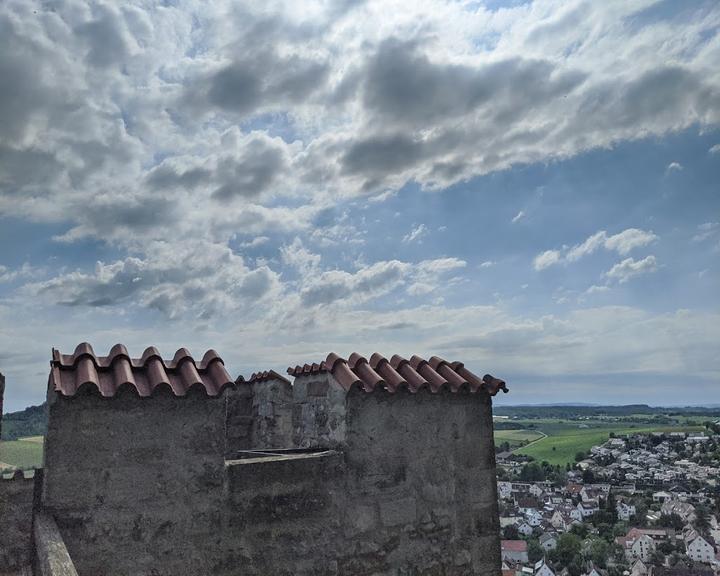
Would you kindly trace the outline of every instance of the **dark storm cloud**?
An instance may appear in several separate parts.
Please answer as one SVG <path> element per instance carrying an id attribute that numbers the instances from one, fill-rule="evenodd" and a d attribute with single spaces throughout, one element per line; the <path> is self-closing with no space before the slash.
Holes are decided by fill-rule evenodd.
<path id="1" fill-rule="evenodd" d="M 578 72 L 564 72 L 556 69 L 555 65 L 547 61 L 514 58 L 474 67 L 465 65 L 432 63 L 419 49 L 417 43 L 402 42 L 392 39 L 382 43 L 367 65 L 364 82 L 363 103 L 370 112 L 392 121 L 415 126 L 427 125 L 463 116 L 485 105 L 492 106 L 493 116 L 508 108 L 518 115 L 525 107 L 563 95 L 573 90 L 582 82 L 584 75 Z"/>
<path id="2" fill-rule="evenodd" d="M 228 201 L 238 197 L 247 198 L 254 198 L 270 188 L 287 168 L 287 159 L 283 149 L 270 139 L 263 137 L 258 137 L 251 140 L 241 151 L 238 156 L 230 156 L 222 158 L 218 163 L 216 171 L 216 179 L 219 183 L 219 187 L 212 194 L 213 198 L 222 201 Z"/>
<path id="3" fill-rule="evenodd" d="M 395 134 L 391 135 L 381 135 L 364 138 L 352 144 L 342 158 L 343 171 L 349 174 L 362 174 L 368 176 L 380 176 L 390 173 L 403 171 L 418 162 L 424 156 L 424 148 L 423 143 L 416 141 L 404 134 Z"/>
<path id="4" fill-rule="evenodd" d="M 271 50 L 254 55 L 249 59 L 238 60 L 214 73 L 207 79 L 208 85 L 206 96 L 207 103 L 223 110 L 246 116 L 261 107 L 287 106 L 300 103 L 322 87 L 330 70 L 326 63 L 309 60 L 295 56 L 287 58 L 281 57 Z"/>
<path id="5" fill-rule="evenodd" d="M 212 176 L 212 172 L 204 168 L 192 168 L 185 170 L 177 169 L 173 166 L 167 164 L 163 164 L 151 170 L 146 179 L 147 184 L 153 189 L 160 190 L 177 187 L 188 189 L 192 189 L 205 183 L 209 182 Z"/>

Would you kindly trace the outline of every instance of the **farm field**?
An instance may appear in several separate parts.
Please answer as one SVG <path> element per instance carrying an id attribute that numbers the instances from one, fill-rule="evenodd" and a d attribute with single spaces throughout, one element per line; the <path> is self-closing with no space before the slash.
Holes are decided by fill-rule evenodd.
<path id="1" fill-rule="evenodd" d="M 4 441 L 0 442 L 0 470 L 17 468 L 21 469 L 38 468 L 42 466 L 43 448 L 43 436 L 34 436 L 11 441 Z"/>
<path id="2" fill-rule="evenodd" d="M 494 435 L 496 445 L 499 445 L 507 441 L 511 448 L 516 448 L 526 443 L 532 442 L 544 437 L 544 434 L 535 430 L 495 430 Z"/>
<path id="3" fill-rule="evenodd" d="M 589 428 L 578 428 L 577 422 L 568 422 L 564 424 L 560 421 L 549 422 L 545 425 L 533 420 L 538 429 L 546 433 L 547 437 L 536 442 L 531 445 L 517 449 L 515 453 L 531 456 L 538 461 L 546 461 L 551 464 L 563 466 L 567 463 L 574 463 L 576 453 L 581 452 L 588 452 L 591 447 L 604 443 L 612 432 L 618 435 L 634 433 L 669 432 L 691 432 L 704 430 L 702 426 L 638 426 L 634 427 L 619 425 L 612 426 L 604 425 L 596 427 L 592 424 L 588 424 Z"/>

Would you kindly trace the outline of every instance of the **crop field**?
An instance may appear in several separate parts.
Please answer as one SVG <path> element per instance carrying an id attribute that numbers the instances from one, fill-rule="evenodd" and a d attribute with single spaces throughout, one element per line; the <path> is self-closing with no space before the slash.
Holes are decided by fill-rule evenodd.
<path id="1" fill-rule="evenodd" d="M 533 430 L 522 429 L 524 430 L 495 430 L 494 435 L 496 446 L 504 442 L 508 442 L 512 449 L 534 441 L 544 437 L 543 433 Z"/>
<path id="2" fill-rule="evenodd" d="M 43 448 L 43 436 L 37 436 L 35 437 L 28 437 L 13 441 L 4 441 L 0 442 L 0 470 L 17 468 L 21 469 L 38 468 L 42 466 Z"/>
<path id="3" fill-rule="evenodd" d="M 532 420 L 540 430 L 548 436 L 528 446 L 517 449 L 515 453 L 531 456 L 538 461 L 546 461 L 551 464 L 563 466 L 567 463 L 574 463 L 576 453 L 581 452 L 588 452 L 592 446 L 598 445 L 607 441 L 611 432 L 618 435 L 636 433 L 665 432 L 682 432 L 701 431 L 703 426 L 646 426 L 630 427 L 626 425 L 603 425 L 597 426 L 593 423 L 586 424 L 587 428 L 578 428 L 577 422 L 570 422 L 554 421 L 543 424 L 536 420 Z"/>

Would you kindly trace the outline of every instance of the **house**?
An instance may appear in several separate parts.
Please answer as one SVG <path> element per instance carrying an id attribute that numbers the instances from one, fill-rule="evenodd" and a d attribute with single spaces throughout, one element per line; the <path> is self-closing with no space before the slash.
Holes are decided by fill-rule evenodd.
<path id="1" fill-rule="evenodd" d="M 583 519 L 593 515 L 599 511 L 599 507 L 597 501 L 589 501 L 585 502 L 580 502 L 577 506 L 578 511 L 580 512 Z"/>
<path id="2" fill-rule="evenodd" d="M 522 521 L 518 526 L 518 531 L 522 536 L 529 537 L 533 534 L 533 527 L 526 521 Z"/>
<path id="3" fill-rule="evenodd" d="M 673 499 L 673 495 L 671 493 L 664 491 L 659 491 L 654 493 L 652 497 L 654 502 L 663 503 L 667 502 Z"/>
<path id="4" fill-rule="evenodd" d="M 635 515 L 636 511 L 636 507 L 621 501 L 617 504 L 616 509 L 619 519 L 624 521 L 628 521 L 631 517 Z"/>
<path id="5" fill-rule="evenodd" d="M 545 533 L 540 536 L 539 540 L 540 546 L 546 551 L 554 550 L 557 546 L 557 539 L 555 535 L 551 533 Z"/>
<path id="6" fill-rule="evenodd" d="M 645 562 L 649 562 L 651 556 L 656 548 L 654 540 L 649 535 L 642 535 L 632 542 L 631 546 L 629 548 L 629 560 L 641 559 Z"/>
<path id="7" fill-rule="evenodd" d="M 716 554 L 712 545 L 703 538 L 703 537 L 693 530 L 685 539 L 686 553 L 689 558 L 696 562 L 708 564 L 712 563 L 715 559 Z"/>
<path id="8" fill-rule="evenodd" d="M 543 559 L 535 564 L 534 569 L 534 576 L 555 576 L 554 570 L 548 565 L 544 559 Z"/>
<path id="9" fill-rule="evenodd" d="M 644 563 L 642 559 L 637 559 L 632 565 L 630 571 L 630 576 L 648 576 L 649 571 L 648 566 Z"/>
<path id="10" fill-rule="evenodd" d="M 500 498 L 505 499 L 510 497 L 512 493 L 512 483 L 505 481 L 498 481 L 497 485 L 498 487 L 498 494 Z"/>
<path id="11" fill-rule="evenodd" d="M 528 563 L 527 542 L 523 540 L 501 540 L 501 557 L 503 561 L 511 562 Z"/>
<path id="12" fill-rule="evenodd" d="M 661 508 L 661 515 L 668 515 L 677 514 L 685 523 L 693 523 L 696 518 L 695 510 L 694 506 L 688 503 L 677 500 L 671 500 L 664 503 Z"/>

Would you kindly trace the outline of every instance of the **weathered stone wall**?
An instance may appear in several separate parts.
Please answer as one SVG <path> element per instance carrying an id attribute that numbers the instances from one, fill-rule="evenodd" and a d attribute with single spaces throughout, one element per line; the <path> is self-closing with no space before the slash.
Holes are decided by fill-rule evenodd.
<path id="1" fill-rule="evenodd" d="M 212 574 L 210 568 L 217 559 L 213 544 L 217 539 L 223 506 L 224 460 L 225 397 L 209 398 L 199 391 L 191 391 L 185 398 L 176 398 L 167 390 L 155 397 L 140 398 L 130 391 L 120 391 L 114 398 L 103 398 L 96 395 L 82 395 L 67 399 L 50 394 L 50 417 L 45 449 L 45 477 L 42 500 L 47 512 L 53 515 L 80 576 Z"/>
<path id="2" fill-rule="evenodd" d="M 234 458 L 238 450 L 252 450 L 253 398 L 253 389 L 251 384 L 246 382 L 238 382 L 234 390 L 230 389 L 226 390 L 226 446 L 225 450 L 227 458 Z"/>
<path id="3" fill-rule="evenodd" d="M 13 477 L 0 477 L 0 575 L 21 573 L 22 570 L 31 566 L 32 540 L 32 521 L 34 482 L 34 477 L 25 478 L 23 472 L 17 471 Z"/>
<path id="4" fill-rule="evenodd" d="M 345 454 L 347 470 L 347 501 L 343 531 L 350 554 L 341 561 L 340 574 L 483 575 L 499 575 L 500 553 L 491 403 L 488 394 L 444 391 L 434 395 L 423 389 L 415 394 L 402 390 L 392 394 L 378 390 L 370 394 L 354 389 L 347 396 L 347 433 Z"/>
<path id="5" fill-rule="evenodd" d="M 287 382 L 276 379 L 269 379 L 252 383 L 253 398 L 252 411 L 252 449 L 276 449 L 293 447 L 292 433 L 293 429 L 292 417 L 293 413 L 293 390 L 291 385 Z"/>
<path id="6" fill-rule="evenodd" d="M 345 439 L 345 393 L 338 385 L 330 385 L 328 374 L 321 374 L 310 374 L 297 377 L 293 384 L 293 402 L 292 411 L 293 443 L 296 448 L 335 447 L 341 445 Z"/>
<path id="7" fill-rule="evenodd" d="M 344 544 L 338 527 L 344 514 L 344 470 L 342 454 L 334 452 L 228 462 L 227 468 L 228 502 L 226 508 L 223 551 L 210 573 L 216 575 L 263 576 L 267 575 L 322 576 L 341 574 L 338 570 L 337 552 Z"/>
<path id="8" fill-rule="evenodd" d="M 0 372 L 0 438 L 2 438 L 2 431 L 3 409 L 3 403 L 5 387 L 5 379 L 4 375 Z"/>

